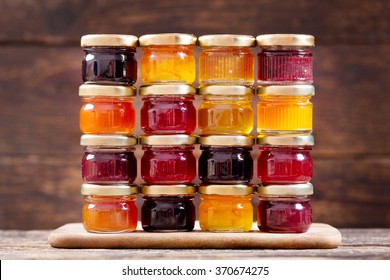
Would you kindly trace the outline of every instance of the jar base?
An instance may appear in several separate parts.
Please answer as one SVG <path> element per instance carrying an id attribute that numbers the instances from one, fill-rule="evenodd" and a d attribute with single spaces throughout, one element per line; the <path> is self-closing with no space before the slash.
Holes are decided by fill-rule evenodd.
<path id="1" fill-rule="evenodd" d="M 109 234 L 126 233 L 133 232 L 137 229 L 131 229 L 115 230 L 109 230 L 89 229 L 85 229 L 86 231 L 90 233 L 101 234 Z"/>
<path id="2" fill-rule="evenodd" d="M 258 134 L 258 136 L 282 136 L 280 135 L 287 136 L 306 136 L 312 134 L 312 130 L 308 130 L 304 129 L 302 130 L 257 130 Z"/>

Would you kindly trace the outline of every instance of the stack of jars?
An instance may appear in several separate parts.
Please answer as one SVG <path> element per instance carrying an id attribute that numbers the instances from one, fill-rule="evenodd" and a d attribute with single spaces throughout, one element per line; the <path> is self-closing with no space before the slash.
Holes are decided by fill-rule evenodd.
<path id="1" fill-rule="evenodd" d="M 120 232 L 135 231 L 137 224 L 137 208 L 135 201 L 138 190 L 137 186 L 132 185 L 137 175 L 137 164 L 134 151 L 137 140 L 132 134 L 136 123 L 136 114 L 132 104 L 136 89 L 132 86 L 137 78 L 137 63 L 134 56 L 138 41 L 137 37 L 129 35 L 86 35 L 81 38 L 81 45 L 84 49 L 85 56 L 82 63 L 82 78 L 85 83 L 79 87 L 79 96 L 81 96 L 83 105 L 80 111 L 80 128 L 83 133 L 81 143 L 85 151 L 82 161 L 82 177 L 83 181 L 81 192 L 85 199 L 85 203 L 82 209 L 82 221 L 85 229 L 91 232 Z"/>
<path id="2" fill-rule="evenodd" d="M 310 48 L 314 46 L 314 37 L 310 35 L 278 34 L 256 36 L 256 40 L 260 50 L 258 57 L 258 95 L 260 99 L 257 108 L 257 128 L 258 136 L 257 140 L 260 150 L 260 154 L 258 159 L 257 174 L 262 184 L 256 188 L 260 198 L 260 202 L 257 211 L 257 221 L 259 230 L 269 232 L 290 232 L 294 233 L 307 232 L 312 222 L 312 209 L 309 202 L 310 197 L 313 193 L 313 187 L 310 182 L 313 170 L 313 164 L 310 152 L 314 143 L 312 132 L 312 104 L 309 99 L 314 95 L 313 76 L 313 56 Z"/>
<path id="3" fill-rule="evenodd" d="M 206 35 L 198 38 L 201 51 L 199 57 L 199 93 L 201 97 L 201 103 L 198 113 L 198 127 L 200 134 L 199 141 L 201 152 L 198 167 L 198 175 L 202 183 L 199 187 L 201 202 L 199 208 L 199 221 L 201 229 L 205 231 L 250 231 L 253 223 L 253 207 L 251 203 L 252 194 L 254 190 L 253 185 L 249 184 L 253 176 L 253 160 L 251 154 L 254 138 L 250 135 L 254 125 L 254 114 L 251 104 L 253 94 L 254 74 L 254 55 L 252 51 L 255 41 L 255 37 L 244 35 L 235 35 L 221 34 L 219 35 Z"/>

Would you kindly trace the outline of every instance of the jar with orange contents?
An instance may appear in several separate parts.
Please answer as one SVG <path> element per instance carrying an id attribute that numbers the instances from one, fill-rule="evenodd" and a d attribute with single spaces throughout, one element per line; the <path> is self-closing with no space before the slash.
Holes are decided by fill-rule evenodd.
<path id="1" fill-rule="evenodd" d="M 136 113 L 132 103 L 133 103 L 133 97 L 136 92 L 136 88 L 129 86 L 115 86 L 97 85 L 85 84 L 80 86 L 79 90 L 79 94 L 82 98 L 83 105 L 80 111 L 80 128 L 83 133 L 88 134 L 131 134 L 134 130 L 136 122 Z"/>

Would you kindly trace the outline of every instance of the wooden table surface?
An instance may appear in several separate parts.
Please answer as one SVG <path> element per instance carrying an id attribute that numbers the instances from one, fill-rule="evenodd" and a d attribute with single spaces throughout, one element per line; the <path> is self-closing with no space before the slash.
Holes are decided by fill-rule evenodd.
<path id="1" fill-rule="evenodd" d="M 11 230 L 0 230 L 0 259 L 108 259 L 255 259 L 264 258 L 269 259 L 276 258 L 345 259 L 390 259 L 390 228 L 387 229 L 339 229 L 343 237 L 342 245 L 336 249 L 306 250 L 235 250 L 207 249 L 190 250 L 184 249 L 180 250 L 154 249 L 117 249 L 113 250 L 101 249 L 57 249 L 50 246 L 47 240 L 50 230 L 33 230 L 29 231 Z"/>

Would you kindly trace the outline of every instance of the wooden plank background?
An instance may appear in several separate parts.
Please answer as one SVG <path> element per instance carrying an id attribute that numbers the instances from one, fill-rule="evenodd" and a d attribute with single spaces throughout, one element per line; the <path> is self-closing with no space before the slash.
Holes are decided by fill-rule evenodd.
<path id="1" fill-rule="evenodd" d="M 390 227 L 390 11 L 389 0 L 357 1 L 348 0 L 340 1 L 298 0 L 292 1 L 252 0 L 228 1 L 215 0 L 183 1 L 136 1 L 114 0 L 109 1 L 57 0 L 0 0 L 0 142 L 0 229 L 51 229 L 69 222 L 79 222 L 82 202 L 79 192 L 81 182 L 80 173 L 81 148 L 79 144 L 78 112 L 81 105 L 77 90 L 81 82 L 81 62 L 83 55 L 79 42 L 81 35 L 93 33 L 120 33 L 138 35 L 162 32 L 184 32 L 199 35 L 217 33 L 257 34 L 274 33 L 307 33 L 316 36 L 315 61 L 314 134 L 317 141 L 313 153 L 315 165 L 314 176 L 315 195 L 312 200 L 315 222 L 323 222 L 339 227 Z M 134 104 L 139 110 L 141 103 L 138 97 Z M 258 152 L 254 151 L 255 160 Z"/>

